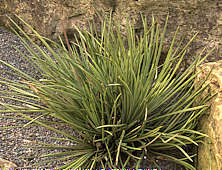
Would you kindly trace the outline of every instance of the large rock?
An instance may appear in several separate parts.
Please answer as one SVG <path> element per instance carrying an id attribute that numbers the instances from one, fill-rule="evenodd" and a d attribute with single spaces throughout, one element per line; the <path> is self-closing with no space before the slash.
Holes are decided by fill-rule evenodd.
<path id="1" fill-rule="evenodd" d="M 188 54 L 183 63 L 184 67 L 190 64 L 196 54 L 200 52 L 205 47 L 210 50 L 213 46 L 217 46 L 213 54 L 208 59 L 208 61 L 217 61 L 222 55 L 221 41 L 222 29 L 222 0 L 181 0 L 179 1 L 171 0 L 110 0 L 36 0 L 32 1 L 28 0 L 0 0 L 0 25 L 8 26 L 9 22 L 6 15 L 13 17 L 15 14 L 21 17 L 35 28 L 40 33 L 44 36 L 54 40 L 60 35 L 63 35 L 64 30 L 71 35 L 75 32 L 75 26 L 78 26 L 84 29 L 87 29 L 88 21 L 97 18 L 95 21 L 98 23 L 100 22 L 96 14 L 96 10 L 99 12 L 103 10 L 107 12 L 111 10 L 114 20 L 120 22 L 124 31 L 126 24 L 126 19 L 129 18 L 136 27 L 138 32 L 140 32 L 142 28 L 142 24 L 140 14 L 141 13 L 148 18 L 149 23 L 153 14 L 157 20 L 162 26 L 167 15 L 169 15 L 169 21 L 167 35 L 167 39 L 165 43 L 165 47 L 162 55 L 165 56 L 167 50 L 169 46 L 169 43 L 172 39 L 173 34 L 178 26 L 180 26 L 180 36 L 185 36 L 184 42 L 187 42 L 198 31 L 199 35 L 188 49 Z M 29 31 L 24 26 L 24 30 Z M 19 22 L 22 27 L 24 25 Z"/>
<path id="2" fill-rule="evenodd" d="M 222 170 L 222 61 L 217 61 L 219 62 L 214 62 L 203 64 L 200 68 L 199 66 L 198 71 L 201 71 L 201 73 L 198 77 L 197 81 L 201 82 L 200 81 L 205 79 L 212 68 L 213 68 L 212 72 L 207 82 L 205 83 L 209 83 L 209 87 L 206 91 L 205 95 L 209 92 L 212 94 L 218 94 L 213 98 L 208 102 L 212 105 L 211 106 L 207 114 L 203 117 L 202 118 L 199 125 L 203 132 L 207 134 L 210 138 L 205 138 L 204 143 L 206 144 L 202 144 L 199 146 L 198 159 L 198 170 L 210 170 L 208 169 L 217 170 Z"/>
<path id="3" fill-rule="evenodd" d="M 11 17 L 17 21 L 25 30 L 25 31 L 29 33 L 29 31 L 22 23 L 15 19 L 14 15 L 18 15 L 28 23 L 36 30 L 42 35 L 49 38 L 54 40 L 64 33 L 64 29 L 68 34 L 72 35 L 73 32 L 75 32 L 75 25 L 83 29 L 88 29 L 88 21 L 95 19 L 97 20 L 94 22 L 101 22 L 98 17 L 97 12 L 102 11 L 117 11 L 118 14 L 114 16 L 116 19 L 122 21 L 124 24 L 126 17 L 130 15 L 133 18 L 138 17 L 137 15 L 139 14 L 136 8 L 133 7 L 137 4 L 126 1 L 121 1 L 117 2 L 116 0 L 68 0 L 38 0 L 34 1 L 26 0 L 21 1 L 19 0 L 0 0 L 0 24 L 7 27 L 10 23 L 6 16 L 7 15 Z M 116 9 L 117 4 L 123 9 Z"/>
<path id="4" fill-rule="evenodd" d="M 13 163 L 9 161 L 5 160 L 1 158 L 0 159 L 0 169 L 13 169 L 17 167 L 18 166 Z"/>

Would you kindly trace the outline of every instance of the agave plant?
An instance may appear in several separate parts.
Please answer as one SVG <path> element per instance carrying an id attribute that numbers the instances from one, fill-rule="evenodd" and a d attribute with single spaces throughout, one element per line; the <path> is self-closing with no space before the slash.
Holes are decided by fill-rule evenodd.
<path id="1" fill-rule="evenodd" d="M 12 23 L 16 26 L 20 33 L 16 32 L 31 55 L 26 58 L 39 72 L 43 78 L 39 79 L 34 78 L 1 60 L 0 62 L 8 66 L 24 80 L 20 82 L 13 82 L 1 76 L 1 83 L 10 87 L 12 91 L 7 93 L 14 95 L 9 99 L 21 102 L 21 107 L 0 102 L 1 113 L 10 112 L 18 113 L 30 122 L 25 125 L 41 125 L 64 136 L 58 140 L 70 140 L 74 145 L 67 146 L 42 143 L 35 143 L 41 147 L 48 147 L 52 149 L 64 149 L 60 152 L 42 155 L 41 157 L 47 157 L 52 161 L 63 160 L 65 165 L 60 168 L 93 168 L 97 167 L 108 168 L 124 168 L 134 165 L 137 169 L 145 155 L 150 159 L 154 156 L 160 156 L 165 159 L 174 161 L 190 169 L 196 169 L 190 164 L 194 156 L 186 152 L 184 148 L 190 144 L 198 145 L 202 138 L 206 135 L 196 130 L 197 120 L 208 108 L 206 102 L 211 96 L 204 97 L 200 102 L 194 102 L 201 95 L 208 85 L 203 83 L 194 88 L 194 81 L 197 75 L 196 67 L 202 63 L 207 56 L 201 58 L 201 55 L 196 56 L 194 61 L 184 72 L 180 72 L 180 65 L 186 53 L 186 49 L 196 35 L 184 46 L 175 44 L 177 31 L 162 64 L 160 64 L 160 58 L 167 25 L 167 19 L 162 33 L 158 25 L 152 18 L 152 25 L 148 29 L 147 21 L 143 18 L 143 32 L 140 36 L 136 36 L 134 27 L 128 22 L 126 38 L 121 35 L 120 27 L 109 19 L 102 21 L 100 33 L 94 29 L 93 24 L 89 26 L 89 31 L 77 29 L 79 34 L 75 36 L 75 40 L 67 49 L 62 40 L 58 43 L 49 40 L 41 36 L 29 25 L 19 18 L 34 33 L 51 54 L 44 52 L 12 19 Z M 47 114 L 56 119 L 51 120 L 52 125 L 62 122 L 75 132 L 71 134 L 58 129 L 40 119 Z M 172 155 L 169 151 L 175 149 L 182 153 L 183 157 Z M 1 98 L 8 98 L 5 94 Z M 33 45 L 28 45 L 27 40 Z M 40 117 L 37 113 L 41 113 Z"/>

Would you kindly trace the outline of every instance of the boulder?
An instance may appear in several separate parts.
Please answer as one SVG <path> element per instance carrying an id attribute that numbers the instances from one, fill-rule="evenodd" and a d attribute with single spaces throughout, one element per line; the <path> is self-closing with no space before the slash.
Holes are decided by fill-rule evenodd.
<path id="1" fill-rule="evenodd" d="M 211 49 L 214 45 L 216 48 L 214 54 L 209 57 L 207 61 L 214 61 L 219 60 L 222 55 L 221 41 L 222 29 L 222 0 L 183 0 L 179 1 L 165 0 L 166 1 L 158 0 L 80 0 L 37 0 L 33 1 L 27 0 L 19 1 L 21 0 L 0 0 L 0 25 L 9 26 L 9 21 L 6 16 L 7 15 L 16 20 L 28 34 L 29 31 L 22 23 L 15 19 L 14 15 L 18 15 L 31 25 L 42 35 L 48 38 L 55 40 L 66 31 L 68 35 L 73 35 L 75 32 L 75 26 L 81 27 L 83 29 L 88 29 L 88 21 L 92 21 L 93 19 L 99 24 L 100 20 L 97 14 L 103 11 L 107 12 L 112 11 L 113 19 L 121 24 L 123 33 L 124 33 L 126 24 L 127 17 L 135 25 L 138 33 L 142 30 L 142 23 L 140 14 L 147 17 L 149 24 L 153 15 L 156 19 L 162 26 L 167 15 L 169 15 L 169 21 L 165 47 L 163 50 L 163 57 L 165 56 L 169 47 L 169 43 L 172 39 L 173 35 L 178 25 L 180 28 L 179 35 L 185 37 L 184 42 L 188 42 L 197 31 L 199 34 L 187 51 L 188 53 L 181 68 L 186 68 L 193 60 L 194 56 L 204 48 Z"/>
<path id="2" fill-rule="evenodd" d="M 212 62 L 204 64 L 197 69 L 202 72 L 198 75 L 197 82 L 199 82 L 205 79 L 211 70 L 212 70 L 212 72 L 207 82 L 205 83 L 209 83 L 209 87 L 204 95 L 209 92 L 212 94 L 218 94 L 208 102 L 212 105 L 211 106 L 207 114 L 202 117 L 200 121 L 199 127 L 203 132 L 209 136 L 209 138 L 205 138 L 204 140 L 204 144 L 200 145 L 198 150 L 198 170 L 207 170 L 211 169 L 216 170 L 221 170 L 222 168 L 222 61 L 218 61 L 216 62 Z"/>
<path id="3" fill-rule="evenodd" d="M 0 169 L 13 169 L 17 167 L 18 166 L 13 163 L 9 161 L 5 160 L 1 158 L 0 159 Z"/>
<path id="4" fill-rule="evenodd" d="M 95 19 L 95 22 L 100 22 L 100 18 L 98 18 L 98 12 L 101 11 L 107 12 L 112 11 L 118 11 L 116 16 L 112 16 L 116 19 L 125 23 L 126 21 L 126 17 L 130 14 L 133 18 L 137 14 L 134 12 L 134 16 L 132 16 L 132 12 L 129 12 L 134 4 L 122 1 L 118 2 L 122 9 L 123 10 L 116 9 L 117 1 L 115 0 L 65 0 L 41 0 L 35 1 L 23 0 L 25 1 L 15 0 L 11 1 L 5 0 L 0 0 L 1 4 L 0 9 L 0 25 L 3 25 L 7 27 L 11 24 L 6 16 L 10 16 L 11 17 L 18 22 L 21 27 L 29 34 L 29 30 L 20 22 L 14 17 L 15 15 L 19 16 L 32 26 L 35 30 L 43 36 L 55 40 L 60 36 L 66 31 L 70 35 L 75 32 L 75 26 L 79 27 L 83 29 L 88 29 L 88 21 Z M 136 11 L 135 7 L 133 10 Z"/>

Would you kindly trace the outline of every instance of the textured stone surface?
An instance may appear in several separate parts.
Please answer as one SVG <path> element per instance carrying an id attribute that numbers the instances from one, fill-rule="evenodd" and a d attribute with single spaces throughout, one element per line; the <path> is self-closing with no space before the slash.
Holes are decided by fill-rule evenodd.
<path id="1" fill-rule="evenodd" d="M 205 47 L 210 50 L 213 46 L 217 47 L 213 54 L 208 59 L 208 61 L 215 61 L 221 59 L 222 53 L 221 43 L 222 29 L 222 0 L 182 0 L 178 1 L 174 0 L 113 0 L 39 0 L 32 1 L 28 0 L 0 0 L 0 25 L 8 26 L 9 22 L 6 15 L 13 17 L 14 13 L 15 14 L 21 17 L 35 28 L 42 35 L 55 40 L 59 35 L 63 35 L 63 31 L 66 30 L 70 36 L 75 32 L 75 26 L 78 26 L 84 29 L 87 29 L 88 20 L 96 19 L 96 22 L 99 23 L 99 20 L 96 14 L 96 11 L 100 12 L 101 10 L 108 11 L 112 10 L 113 19 L 120 22 L 124 31 L 126 23 L 126 18 L 129 18 L 136 27 L 138 32 L 140 32 L 142 28 L 142 24 L 140 14 L 141 13 L 148 18 L 149 24 L 153 14 L 157 20 L 162 26 L 167 15 L 169 15 L 169 21 L 167 35 L 167 41 L 166 39 L 163 55 L 164 56 L 168 48 L 173 35 L 177 27 L 180 26 L 180 36 L 185 36 L 184 42 L 187 42 L 197 31 L 199 34 L 187 51 L 188 53 L 183 63 L 184 68 L 190 64 L 196 54 L 200 52 Z M 24 26 L 24 30 L 29 31 Z"/>
<path id="2" fill-rule="evenodd" d="M 211 169 L 216 170 L 221 170 L 222 168 L 222 61 L 217 61 L 219 62 L 214 62 L 203 64 L 199 69 L 199 71 L 202 71 L 198 78 L 199 81 L 204 79 L 208 74 L 213 67 L 214 67 L 207 83 L 211 83 L 209 84 L 209 88 L 210 89 L 206 90 L 212 94 L 218 93 L 217 94 L 209 103 L 211 104 L 211 108 L 209 109 L 208 114 L 204 116 L 201 120 L 200 125 L 200 127 L 203 131 L 205 133 L 211 138 L 205 138 L 205 145 L 201 144 L 199 148 L 198 159 L 198 170 L 207 170 Z"/>
<path id="3" fill-rule="evenodd" d="M 9 161 L 5 160 L 1 158 L 0 159 L 0 169 L 6 169 L 4 168 L 11 169 L 18 167 L 13 163 Z"/>
<path id="4" fill-rule="evenodd" d="M 88 21 L 96 18 L 98 23 L 100 19 L 95 17 L 97 12 L 102 10 L 107 11 L 113 10 L 114 12 L 116 7 L 117 2 L 119 6 L 121 6 L 121 10 L 118 9 L 117 15 L 114 15 L 114 18 L 120 20 L 124 23 L 126 22 L 126 17 L 129 16 L 134 17 L 139 14 L 136 8 L 133 9 L 133 15 L 132 12 L 132 8 L 136 5 L 126 1 L 122 1 L 116 2 L 115 0 L 65 0 L 38 0 L 34 1 L 24 0 L 23 1 L 17 0 L 0 0 L 0 2 L 2 1 L 0 8 L 0 24 L 1 24 L 7 27 L 9 24 L 9 20 L 5 17 L 7 15 L 15 19 L 14 15 L 16 14 L 22 18 L 34 28 L 42 35 L 48 37 L 52 39 L 58 38 L 58 36 L 63 34 L 65 29 L 68 33 L 68 34 L 72 34 L 75 30 L 75 26 L 81 27 L 83 29 L 88 29 Z M 24 27 L 25 31 L 28 32 L 30 31 Z M 20 23 L 21 26 L 25 26 Z"/>

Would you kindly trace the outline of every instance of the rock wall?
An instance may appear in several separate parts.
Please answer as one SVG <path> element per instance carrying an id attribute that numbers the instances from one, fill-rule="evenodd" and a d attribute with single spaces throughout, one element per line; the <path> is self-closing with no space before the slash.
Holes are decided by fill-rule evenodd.
<path id="1" fill-rule="evenodd" d="M 219 60 L 222 56 L 221 44 L 222 32 L 222 0 L 179 0 L 181 1 L 173 0 L 140 0 L 32 0 L 34 1 L 26 0 L 0 0 L 0 25 L 8 26 L 9 22 L 6 15 L 13 17 L 15 14 L 21 17 L 35 28 L 42 35 L 51 39 L 56 40 L 60 34 L 62 36 L 65 29 L 70 36 L 75 32 L 75 26 L 78 26 L 84 29 L 87 29 L 88 21 L 94 18 L 98 23 L 99 21 L 95 12 L 100 12 L 103 10 L 107 12 L 112 10 L 113 19 L 120 22 L 124 31 L 126 23 L 126 18 L 129 18 L 136 27 L 139 32 L 142 28 L 142 24 L 140 16 L 141 13 L 148 18 L 149 23 L 153 14 L 158 22 L 163 25 L 166 16 L 169 15 L 169 22 L 168 26 L 167 37 L 163 54 L 165 54 L 169 46 L 169 43 L 172 39 L 173 34 L 178 26 L 180 27 L 180 35 L 185 37 L 184 42 L 187 42 L 196 32 L 200 33 L 193 43 L 188 49 L 188 54 L 184 61 L 183 66 L 189 65 L 196 54 L 201 52 L 204 47 L 211 49 L 212 47 L 216 47 L 214 53 L 209 57 L 207 61 L 214 61 Z M 25 27 L 26 32 L 30 32 Z"/>
<path id="2" fill-rule="evenodd" d="M 202 144 L 199 146 L 198 157 L 198 170 L 210 170 L 208 169 L 217 170 L 221 170 L 222 168 L 222 60 L 217 62 L 206 63 L 197 69 L 202 72 L 201 73 L 198 78 L 197 80 L 197 84 L 206 78 L 210 71 L 211 71 L 212 67 L 213 69 L 208 81 L 205 83 L 209 83 L 209 89 L 207 89 L 205 95 L 208 91 L 212 94 L 218 94 L 209 102 L 211 106 L 208 112 L 201 120 L 199 126 L 202 131 L 209 136 L 209 138 L 205 138 L 204 143 L 206 144 Z"/>
<path id="3" fill-rule="evenodd" d="M 32 0 L 34 1 L 26 0 L 21 1 L 19 0 L 0 0 L 1 5 L 0 8 L 0 25 L 9 26 L 9 21 L 6 16 L 7 15 L 15 19 L 14 15 L 18 15 L 28 23 L 42 35 L 55 40 L 58 36 L 63 35 L 64 30 L 71 34 L 75 31 L 75 25 L 83 29 L 88 29 L 88 21 L 95 19 L 95 22 L 99 22 L 99 18 L 97 18 L 97 12 L 106 11 L 104 12 L 114 11 L 118 15 L 114 15 L 115 20 L 121 21 L 124 23 L 127 16 L 131 15 L 131 19 L 139 16 L 138 9 L 134 6 L 137 4 L 128 3 L 128 1 L 120 1 L 118 2 L 115 0 L 56 0 Z M 121 10 L 117 8 L 117 2 L 120 7 L 121 5 Z M 18 23 L 20 23 L 20 26 L 24 26 L 22 23 L 17 20 Z M 29 30 L 24 27 L 25 31 L 29 33 Z"/>

